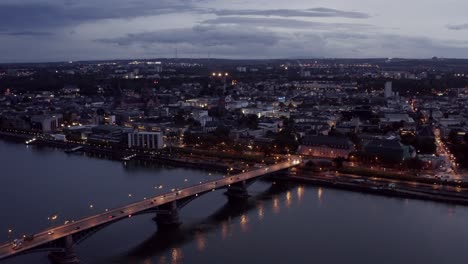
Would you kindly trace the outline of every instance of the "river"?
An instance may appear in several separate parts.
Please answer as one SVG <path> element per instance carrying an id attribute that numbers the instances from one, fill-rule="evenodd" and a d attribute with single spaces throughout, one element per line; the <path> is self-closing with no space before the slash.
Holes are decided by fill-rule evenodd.
<path id="1" fill-rule="evenodd" d="M 137 216 L 116 223 L 96 233 L 76 248 L 82 263 L 96 264 L 105 263 L 189 263 L 396 263 L 466 263 L 468 259 L 468 227 L 468 207 L 456 206 L 424 201 L 385 197 L 298 184 L 274 184 L 268 181 L 258 181 L 248 189 L 253 198 L 244 204 L 230 205 L 222 191 L 213 192 L 196 199 L 180 211 L 182 224 L 179 230 L 171 231 L 158 230 L 152 215 Z M 66 154 L 59 150 L 0 141 L 0 213 L 0 240 L 4 242 L 25 234 L 33 233 L 68 220 L 74 220 L 167 191 L 219 177 L 219 173 L 187 169 L 129 165 L 125 166 L 121 162 L 78 154 Z M 46 253 L 34 253 L 13 258 L 0 263 L 11 264 L 35 263 L 42 264 L 49 263 Z M 54 215 L 58 216 L 55 222 L 47 219 Z"/>

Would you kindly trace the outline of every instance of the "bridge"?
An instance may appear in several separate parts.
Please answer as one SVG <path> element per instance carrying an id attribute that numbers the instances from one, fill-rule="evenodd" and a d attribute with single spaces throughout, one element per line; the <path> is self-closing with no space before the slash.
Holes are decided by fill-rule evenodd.
<path id="1" fill-rule="evenodd" d="M 176 190 L 118 208 L 114 209 L 73 222 L 51 228 L 30 236 L 23 239 L 21 245 L 16 247 L 10 242 L 0 245 L 0 260 L 13 257 L 22 254 L 44 251 L 51 252 L 49 256 L 52 262 L 62 264 L 76 264 L 80 262 L 74 250 L 75 245 L 79 244 L 95 233 L 109 225 L 116 222 L 136 215 L 149 214 L 155 214 L 155 219 L 159 228 L 164 228 L 178 226 L 180 223 L 178 211 L 190 202 L 202 195 L 220 189 L 228 189 L 225 193 L 230 201 L 249 198 L 247 187 L 253 183 L 256 179 L 262 176 L 284 170 L 298 165 L 303 161 L 299 158 L 294 158 L 287 161 L 246 172 L 221 178 L 182 189 Z"/>

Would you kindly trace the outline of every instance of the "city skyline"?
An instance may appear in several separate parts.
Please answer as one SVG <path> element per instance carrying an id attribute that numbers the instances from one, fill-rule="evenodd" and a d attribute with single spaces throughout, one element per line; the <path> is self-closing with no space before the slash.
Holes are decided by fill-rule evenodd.
<path id="1" fill-rule="evenodd" d="M 468 4 L 459 1 L 443 2 L 431 1 L 405 2 L 401 1 L 381 2 L 364 0 L 342 3 L 338 1 L 291 1 L 287 3 L 276 1 L 257 1 L 253 3 L 242 1 L 217 2 L 208 0 L 142 1 L 65 1 L 48 0 L 44 1 L 26 0 L 21 3 L 7 0 L 0 4 L 0 39 L 4 51 L 0 56 L 0 63 L 108 59 L 148 58 L 152 57 L 169 58 L 176 56 L 190 58 L 221 58 L 234 59 L 255 58 L 259 59 L 276 58 L 330 58 L 335 57 L 358 58 L 386 57 L 429 58 L 433 56 L 457 58 L 468 58 L 468 38 L 464 32 L 468 31 L 468 22 L 463 13 Z"/>

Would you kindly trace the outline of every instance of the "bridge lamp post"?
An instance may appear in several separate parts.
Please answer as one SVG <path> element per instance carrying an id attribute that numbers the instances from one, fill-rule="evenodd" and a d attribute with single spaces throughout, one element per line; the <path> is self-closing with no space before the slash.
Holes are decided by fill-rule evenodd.
<path id="1" fill-rule="evenodd" d="M 13 230 L 12 229 L 8 229 L 8 240 L 12 239 L 11 238 L 11 237 Z"/>
<path id="2" fill-rule="evenodd" d="M 55 215 L 48 217 L 48 221 L 49 220 L 51 224 L 51 228 L 55 227 L 54 226 L 55 219 L 56 220 L 58 219 L 58 215 L 56 213 Z"/>

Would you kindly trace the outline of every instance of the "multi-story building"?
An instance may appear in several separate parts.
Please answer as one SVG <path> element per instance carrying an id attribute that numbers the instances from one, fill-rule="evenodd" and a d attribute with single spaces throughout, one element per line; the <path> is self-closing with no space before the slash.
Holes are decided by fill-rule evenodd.
<path id="1" fill-rule="evenodd" d="M 336 158 L 340 157 L 347 158 L 350 153 L 355 150 L 355 146 L 349 139 L 345 138 L 336 137 L 328 136 L 307 136 L 303 138 L 303 144 L 299 147 L 298 152 L 301 155 L 305 155 L 324 158 Z"/>
<path id="2" fill-rule="evenodd" d="M 56 114 L 52 115 L 43 115 L 33 116 L 31 119 L 32 129 L 47 133 L 47 132 L 51 132 L 55 131 L 59 128 L 60 128 L 63 121 L 63 115 L 61 114 Z"/>
<path id="3" fill-rule="evenodd" d="M 164 147 L 163 137 L 163 133 L 161 132 L 137 132 L 139 131 L 135 132 L 128 133 L 128 147 L 131 148 L 156 149 L 160 149 Z"/>

